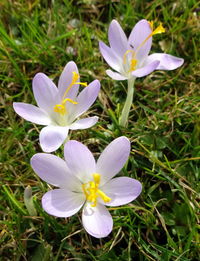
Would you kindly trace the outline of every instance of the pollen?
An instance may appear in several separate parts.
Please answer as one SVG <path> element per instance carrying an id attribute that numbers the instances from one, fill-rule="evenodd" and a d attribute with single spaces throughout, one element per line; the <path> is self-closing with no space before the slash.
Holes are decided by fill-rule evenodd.
<path id="1" fill-rule="evenodd" d="M 100 174 L 96 173 L 94 173 L 93 176 L 93 181 L 87 182 L 89 183 L 82 184 L 82 188 L 87 200 L 90 202 L 92 207 L 96 207 L 97 203 L 97 198 L 99 197 L 106 203 L 110 202 L 111 198 L 107 196 L 104 192 L 99 189 L 100 179 L 101 178 Z"/>
<path id="2" fill-rule="evenodd" d="M 165 28 L 161 25 L 163 24 L 161 22 L 160 24 L 152 33 L 152 35 L 163 33 L 165 32 Z"/>
<path id="3" fill-rule="evenodd" d="M 73 99 L 67 98 L 66 99 L 67 94 L 72 87 L 76 84 L 79 84 L 84 86 L 87 87 L 87 83 L 85 82 L 78 82 L 79 76 L 79 75 L 76 71 L 72 72 L 72 80 L 70 84 L 67 88 L 64 94 L 63 95 L 62 99 L 60 104 L 56 104 L 54 107 L 54 111 L 58 113 L 63 116 L 67 113 L 66 106 L 66 102 L 69 102 L 73 104 L 78 104 L 77 102 L 72 100 Z"/>

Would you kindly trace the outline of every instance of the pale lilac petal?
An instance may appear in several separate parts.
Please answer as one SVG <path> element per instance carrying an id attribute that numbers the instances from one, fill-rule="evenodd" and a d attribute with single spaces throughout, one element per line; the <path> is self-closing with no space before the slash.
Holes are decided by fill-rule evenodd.
<path id="1" fill-rule="evenodd" d="M 80 129 L 86 129 L 91 127 L 96 124 L 97 120 L 98 122 L 98 117 L 96 116 L 92 117 L 90 117 L 78 120 L 69 126 L 69 129 L 73 130 Z"/>
<path id="2" fill-rule="evenodd" d="M 64 151 L 65 160 L 71 172 L 84 183 L 85 183 L 94 179 L 93 178 L 92 174 L 97 172 L 96 171 L 96 163 L 94 158 L 92 154 L 88 148 L 86 146 L 79 142 L 74 140 L 70 140 L 65 144 Z"/>
<path id="3" fill-rule="evenodd" d="M 37 73 L 33 79 L 32 85 L 33 89 L 34 96 L 38 106 L 46 111 L 46 112 L 51 113 L 55 104 L 57 103 L 58 95 L 58 90 L 53 81 L 44 74 L 42 73 Z"/>
<path id="4" fill-rule="evenodd" d="M 75 108 L 74 117 L 76 118 L 83 114 L 84 112 L 88 110 L 90 106 L 94 103 L 98 95 L 100 88 L 100 83 L 98 80 L 94 80 L 94 81 L 90 83 L 87 87 L 84 87 L 84 88 L 78 96 L 77 99 L 78 104 L 77 104 Z"/>
<path id="5" fill-rule="evenodd" d="M 80 193 L 74 193 L 74 192 L 63 189 L 54 189 L 56 190 L 51 190 L 44 194 L 42 198 L 42 206 L 47 213 L 54 216 L 59 217 L 69 217 L 73 215 L 78 212 L 83 205 L 85 200 L 84 194 Z"/>
<path id="6" fill-rule="evenodd" d="M 146 41 L 145 41 L 147 38 L 152 32 L 152 30 L 147 20 L 143 19 L 144 20 L 141 20 L 136 24 L 132 30 L 128 40 L 130 47 L 131 45 L 133 49 L 136 53 L 136 59 L 140 61 L 141 61 L 146 58 L 151 48 L 152 42 L 152 37 L 151 37 Z"/>
<path id="7" fill-rule="evenodd" d="M 31 159 L 31 165 L 36 174 L 43 180 L 48 183 L 52 185 L 70 190 L 78 192 L 78 191 L 82 191 L 81 188 L 81 184 L 79 180 L 71 174 L 71 173 L 67 166 L 66 162 L 62 159 L 56 156 L 51 154 L 41 153 L 36 153 Z"/>
<path id="8" fill-rule="evenodd" d="M 156 60 L 160 61 L 159 65 L 157 66 L 156 70 L 173 70 L 179 67 L 184 63 L 184 59 L 167 54 L 163 53 L 154 53 L 147 57 L 146 61 L 145 59 L 145 64 L 151 63 Z"/>
<path id="9" fill-rule="evenodd" d="M 121 73 L 113 72 L 112 70 L 108 69 L 107 71 L 106 69 L 106 74 L 110 77 L 115 80 L 126 80 L 129 78 L 127 77 L 126 77 L 120 74 Z"/>
<path id="10" fill-rule="evenodd" d="M 68 127 L 54 126 L 48 126 L 46 127 L 45 127 L 41 130 L 39 138 L 41 147 L 43 151 L 48 152 L 52 152 L 56 150 L 61 146 L 68 135 Z"/>
<path id="11" fill-rule="evenodd" d="M 134 179 L 126 177 L 118 177 L 120 178 L 115 178 L 106 183 L 105 185 L 100 188 L 107 196 L 111 198 L 111 201 L 108 203 L 102 203 L 108 206 L 118 206 L 126 204 L 136 199 L 140 194 L 142 190 L 142 186 L 140 182 Z"/>
<path id="12" fill-rule="evenodd" d="M 117 138 L 110 143 L 104 150 L 101 154 L 97 162 L 97 168 L 96 172 L 100 174 L 101 176 L 101 180 L 100 184 L 101 186 L 105 184 L 107 182 L 120 171 L 128 159 L 130 152 L 130 142 L 126 137 L 122 136 L 122 137 Z"/>
<path id="13" fill-rule="evenodd" d="M 13 102 L 13 107 L 16 113 L 26 120 L 37 124 L 43 125 L 47 125 L 51 123 L 51 121 L 49 117 L 46 112 L 39 108 L 35 106 L 30 104 L 22 103 L 15 102 L 14 104 Z"/>
<path id="14" fill-rule="evenodd" d="M 129 47 L 127 38 L 123 30 L 119 24 L 116 20 L 112 20 L 112 21 L 109 27 L 108 34 L 109 41 L 111 48 L 115 53 L 117 55 L 120 57 L 123 57 L 124 53 L 128 50 Z"/>
<path id="15" fill-rule="evenodd" d="M 62 98 L 65 92 L 71 83 L 72 82 L 73 72 L 75 72 L 79 74 L 78 69 L 76 65 L 73 61 L 71 61 L 67 63 L 60 76 L 58 83 L 58 88 L 61 99 Z M 75 99 L 75 98 L 77 95 L 79 87 L 79 84 L 75 84 L 67 93 L 67 98 Z M 77 81 L 79 82 L 79 78 Z"/>
<path id="16" fill-rule="evenodd" d="M 137 69 L 133 71 L 132 72 L 131 74 L 136 77 L 141 77 L 145 76 L 149 74 L 155 70 L 156 70 L 159 65 L 160 62 L 157 60 L 156 60 L 151 63 L 146 65 L 139 69 Z"/>
<path id="17" fill-rule="evenodd" d="M 100 40 L 99 44 L 99 48 L 102 55 L 105 60 L 108 64 L 110 66 L 115 70 L 118 71 L 120 70 L 122 61 L 122 57 L 120 58 L 117 56 L 116 55 L 111 48 L 106 45 L 102 42 Z"/>
<path id="18" fill-rule="evenodd" d="M 88 233 L 94 237 L 98 238 L 102 238 L 108 236 L 112 230 L 113 226 L 113 222 L 112 217 L 108 210 L 107 210 L 105 206 L 98 203 L 96 207 L 90 207 L 92 206 L 88 203 L 89 204 L 85 204 L 82 214 L 82 219 L 83 225 L 85 229 Z"/>

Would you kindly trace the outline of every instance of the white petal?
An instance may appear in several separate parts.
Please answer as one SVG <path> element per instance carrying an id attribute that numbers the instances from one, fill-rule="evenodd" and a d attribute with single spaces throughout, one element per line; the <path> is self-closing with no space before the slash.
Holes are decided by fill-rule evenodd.
<path id="1" fill-rule="evenodd" d="M 118 71 L 120 70 L 122 61 L 122 58 L 118 57 L 111 48 L 106 45 L 103 42 L 99 42 L 99 48 L 102 55 L 105 60 L 108 64 L 110 66 L 115 70 Z"/>
<path id="2" fill-rule="evenodd" d="M 69 169 L 67 166 L 66 162 L 62 159 L 56 156 L 51 154 L 41 153 L 36 153 L 31 159 L 31 165 L 33 169 L 41 179 L 50 184 L 59 187 L 78 192 L 82 192 L 81 184 L 79 180 L 74 176 L 71 174 Z"/>
<path id="3" fill-rule="evenodd" d="M 173 70 L 179 67 L 183 64 L 184 60 L 184 59 L 167 54 L 163 53 L 154 53 L 147 57 L 146 61 L 145 59 L 145 64 L 147 64 L 151 63 L 156 60 L 160 61 L 159 65 L 157 66 L 156 70 Z"/>
<path id="4" fill-rule="evenodd" d="M 41 73 L 37 73 L 33 79 L 32 85 L 33 87 L 33 91 L 35 99 L 39 107 L 43 109 L 50 114 L 52 111 L 55 104 L 58 103 L 58 90 L 57 88 L 50 78 L 48 78 L 45 74 Z"/>
<path id="5" fill-rule="evenodd" d="M 94 237 L 98 238 L 102 238 L 108 236 L 112 230 L 113 226 L 113 222 L 112 217 L 106 207 L 98 203 L 96 207 L 90 207 L 92 206 L 88 203 L 89 204 L 85 204 L 82 214 L 82 219 L 83 225 L 85 229 L 88 233 Z"/>
<path id="6" fill-rule="evenodd" d="M 63 97 L 64 94 L 67 89 L 71 83 L 72 82 L 73 72 L 75 72 L 79 74 L 78 69 L 76 65 L 73 61 L 69 61 L 71 62 L 68 62 L 63 70 L 59 79 L 58 85 L 58 89 L 59 91 L 60 97 Z M 73 85 L 73 87 L 67 92 L 67 96 L 64 98 L 71 98 L 73 101 L 77 95 L 79 87 L 79 84 L 75 84 L 77 85 Z M 79 82 L 79 79 L 76 81 Z"/>
<path id="7" fill-rule="evenodd" d="M 46 112 L 39 108 L 33 105 L 24 103 L 15 103 L 17 102 L 13 103 L 13 106 L 16 113 L 26 120 L 37 124 L 43 125 L 47 125 L 51 123 L 51 119 L 49 117 Z"/>
<path id="8" fill-rule="evenodd" d="M 120 178 L 115 178 L 106 183 L 105 185 L 100 188 L 107 196 L 111 198 L 111 201 L 108 203 L 102 203 L 108 206 L 118 206 L 126 204 L 136 199 L 140 194 L 142 190 L 142 186 L 140 182 L 137 180 L 131 178 L 125 177 L 118 177 Z"/>
<path id="9" fill-rule="evenodd" d="M 98 117 L 96 116 L 92 117 L 90 117 L 78 120 L 69 126 L 69 129 L 73 130 L 80 129 L 86 129 L 91 127 L 96 124 L 97 120 L 98 122 Z"/>
<path id="10" fill-rule="evenodd" d="M 84 87 L 84 88 L 78 96 L 77 99 L 78 104 L 77 104 L 75 108 L 74 117 L 78 117 L 84 113 L 84 112 L 88 110 L 90 106 L 94 103 L 98 95 L 100 88 L 100 83 L 98 80 L 94 80 L 94 81 L 90 83 L 87 87 Z"/>
<path id="11" fill-rule="evenodd" d="M 96 172 L 96 163 L 94 158 L 92 154 L 86 146 L 79 142 L 74 140 L 70 140 L 65 144 L 64 151 L 65 160 L 71 172 L 84 183 L 91 181 L 93 178 L 92 174 Z"/>
<path id="12" fill-rule="evenodd" d="M 39 138 L 41 147 L 44 152 L 52 152 L 56 150 L 61 146 L 68 135 L 68 127 L 54 126 L 47 126 L 42 129 L 40 133 L 40 137 Z"/>
<path id="13" fill-rule="evenodd" d="M 120 74 L 121 73 L 113 72 L 112 70 L 108 69 L 107 71 L 106 69 L 106 74 L 110 77 L 115 80 L 126 80 L 129 78 L 127 77 L 126 77 Z"/>
<path id="14" fill-rule="evenodd" d="M 123 30 L 119 24 L 116 20 L 112 20 L 111 24 L 110 24 L 108 33 L 109 41 L 111 48 L 119 57 L 123 57 L 123 56 L 128 49 L 129 47 L 127 38 Z"/>
<path id="15" fill-rule="evenodd" d="M 54 189 L 56 190 L 51 190 L 44 194 L 42 198 L 42 205 L 45 211 L 49 214 L 58 217 L 69 217 L 73 215 L 78 212 L 83 205 L 85 200 L 84 195 L 81 193 L 74 193 L 74 192 L 63 189 Z"/>
<path id="16" fill-rule="evenodd" d="M 104 150 L 101 154 L 97 162 L 97 171 L 101 176 L 101 186 L 104 184 L 119 172 L 122 168 L 128 159 L 130 152 L 130 142 L 127 138 L 122 136 L 122 137 L 117 138 L 110 143 Z"/>

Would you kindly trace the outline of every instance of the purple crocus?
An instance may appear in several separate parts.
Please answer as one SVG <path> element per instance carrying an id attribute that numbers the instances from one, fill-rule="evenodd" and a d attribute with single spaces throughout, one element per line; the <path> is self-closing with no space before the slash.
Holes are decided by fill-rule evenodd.
<path id="1" fill-rule="evenodd" d="M 153 22 L 148 22 L 147 20 L 143 19 L 136 24 L 132 30 L 128 39 L 127 38 L 123 30 L 119 24 L 116 20 L 112 20 L 108 31 L 108 35 L 110 47 L 109 47 L 102 42 L 99 43 L 100 52 L 106 61 L 114 70 L 106 70 L 107 75 L 116 80 L 124 80 L 132 78 L 141 77 L 145 76 L 149 74 L 155 70 L 173 70 L 179 67 L 183 64 L 184 60 L 180 58 L 168 54 L 162 53 L 156 53 L 149 55 L 152 43 L 152 36 L 159 33 L 166 32 L 161 23 L 157 28 L 153 29 Z"/>
<path id="2" fill-rule="evenodd" d="M 79 82 L 79 76 L 78 69 L 75 63 L 71 60 L 65 67 L 58 81 L 58 89 L 52 81 L 52 80 L 42 73 L 37 73 L 34 78 L 32 83 L 34 96 L 37 103 L 38 107 L 30 104 L 22 103 L 14 103 L 13 106 L 16 113 L 25 119 L 34 123 L 47 126 L 41 130 L 39 140 L 43 151 L 48 152 L 54 151 L 60 147 L 68 136 L 68 130 L 85 129 L 91 127 L 97 122 L 98 118 L 97 116 L 85 118 L 77 120 L 76 119 L 89 109 L 89 107 L 93 104 L 97 97 L 100 89 L 100 84 L 98 80 L 95 80 L 89 84 Z M 78 95 L 79 86 L 80 84 L 84 86 L 84 88 Z"/>
<path id="3" fill-rule="evenodd" d="M 130 152 L 130 143 L 128 139 L 122 136 L 111 142 L 104 150 L 96 162 L 92 154 L 88 148 L 80 142 L 73 140 L 68 141 L 65 145 L 64 150 L 65 161 L 57 156 L 51 154 L 41 153 L 36 154 L 32 157 L 31 162 L 32 167 L 42 180 L 50 184 L 59 188 L 48 191 L 42 198 L 42 205 L 45 211 L 51 215 L 58 217 L 69 217 L 75 214 L 83 207 L 82 216 L 82 222 L 85 229 L 91 236 L 98 238 L 106 237 L 112 230 L 113 225 L 113 221 L 110 213 L 105 206 L 117 206 L 126 204 L 137 198 L 141 192 L 142 186 L 140 182 L 134 179 L 127 177 L 121 177 L 113 178 L 122 168 L 128 159 Z"/>

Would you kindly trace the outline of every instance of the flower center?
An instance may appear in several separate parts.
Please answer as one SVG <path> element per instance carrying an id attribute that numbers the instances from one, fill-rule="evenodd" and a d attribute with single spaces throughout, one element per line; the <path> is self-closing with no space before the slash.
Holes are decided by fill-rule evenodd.
<path id="1" fill-rule="evenodd" d="M 127 55 L 130 53 L 132 53 L 132 57 L 130 63 L 128 73 L 135 70 L 137 65 L 138 61 L 135 57 L 136 57 L 136 55 L 141 48 L 153 35 L 165 32 L 165 30 L 162 25 L 162 23 L 160 23 L 160 24 L 154 31 L 153 28 L 153 23 L 155 22 L 151 21 L 149 22 L 148 22 L 152 30 L 152 31 L 143 42 L 139 45 L 135 51 L 133 50 L 128 50 L 124 53 L 123 58 L 123 64 L 126 64 L 127 62 Z"/>
<path id="2" fill-rule="evenodd" d="M 60 104 L 56 104 L 54 107 L 54 111 L 62 115 L 65 115 L 67 113 L 66 106 L 66 102 L 69 102 L 73 104 L 78 104 L 77 102 L 72 100 L 73 99 L 67 98 L 66 97 L 66 96 L 69 91 L 73 86 L 73 85 L 78 84 L 82 85 L 86 87 L 87 85 L 87 83 L 83 82 L 77 82 L 77 81 L 79 77 L 78 73 L 74 72 L 72 72 L 73 76 L 72 75 L 72 80 L 70 84 L 67 88 L 63 96 Z"/>
<path id="3" fill-rule="evenodd" d="M 94 173 L 93 176 L 94 181 L 91 181 L 87 183 L 83 184 L 82 183 L 82 188 L 87 200 L 91 202 L 92 203 L 91 206 L 94 207 L 97 205 L 97 198 L 100 197 L 105 203 L 110 202 L 111 198 L 107 196 L 104 192 L 99 189 L 100 177 L 101 177 L 100 174 L 96 173 Z"/>

